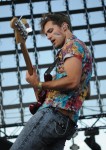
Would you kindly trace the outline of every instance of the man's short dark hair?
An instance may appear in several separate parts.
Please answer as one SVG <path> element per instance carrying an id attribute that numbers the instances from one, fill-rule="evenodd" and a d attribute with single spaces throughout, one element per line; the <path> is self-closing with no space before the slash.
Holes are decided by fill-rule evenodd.
<path id="1" fill-rule="evenodd" d="M 50 14 L 46 14 L 42 16 L 40 24 L 41 28 L 41 33 L 44 34 L 44 28 L 45 24 L 49 21 L 51 21 L 55 24 L 61 27 L 61 26 L 65 21 L 67 23 L 70 31 L 72 31 L 71 26 L 70 20 L 68 16 L 64 14 L 61 13 L 57 14 L 52 14 L 48 13 Z"/>

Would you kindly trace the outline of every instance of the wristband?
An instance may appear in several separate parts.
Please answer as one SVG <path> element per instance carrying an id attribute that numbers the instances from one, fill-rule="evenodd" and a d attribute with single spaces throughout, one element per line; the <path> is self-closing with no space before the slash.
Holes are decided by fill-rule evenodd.
<path id="1" fill-rule="evenodd" d="M 42 89 L 42 82 L 39 82 L 37 87 L 38 89 Z"/>

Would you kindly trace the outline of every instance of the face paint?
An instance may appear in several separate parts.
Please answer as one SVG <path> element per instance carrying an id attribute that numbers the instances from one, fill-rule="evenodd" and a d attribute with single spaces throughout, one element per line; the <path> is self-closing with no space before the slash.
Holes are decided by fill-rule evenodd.
<path id="1" fill-rule="evenodd" d="M 54 35 L 56 37 L 61 37 L 61 33 L 57 32 L 55 32 Z"/>

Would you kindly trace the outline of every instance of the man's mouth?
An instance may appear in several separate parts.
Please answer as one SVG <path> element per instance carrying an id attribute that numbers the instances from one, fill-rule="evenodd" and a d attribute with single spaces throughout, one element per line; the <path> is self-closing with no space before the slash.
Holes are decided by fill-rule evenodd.
<path id="1" fill-rule="evenodd" d="M 51 40 L 52 44 L 56 43 L 55 42 L 55 40 Z"/>

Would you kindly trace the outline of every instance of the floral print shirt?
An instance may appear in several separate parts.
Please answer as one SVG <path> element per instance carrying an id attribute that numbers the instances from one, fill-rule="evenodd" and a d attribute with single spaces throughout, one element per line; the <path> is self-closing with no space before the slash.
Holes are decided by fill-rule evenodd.
<path id="1" fill-rule="evenodd" d="M 73 111 L 75 112 L 72 119 L 73 119 L 73 121 L 77 122 L 79 115 L 79 111 L 85 98 L 87 95 L 89 84 L 90 78 L 91 80 L 92 68 L 92 58 L 90 53 L 87 47 L 83 42 L 73 35 L 72 39 L 68 39 L 66 43 L 62 48 L 60 51 L 59 56 L 59 61 L 56 67 L 57 67 L 56 76 L 52 79 L 55 80 L 65 77 L 63 76 L 67 76 L 66 72 L 64 70 L 64 63 L 67 58 L 75 57 L 81 61 L 82 63 L 82 74 L 80 82 L 80 86 L 75 90 L 66 91 L 62 91 L 48 90 L 47 93 L 45 101 L 41 107 L 40 109 L 51 106 L 53 107 L 57 107 L 68 110 Z"/>

